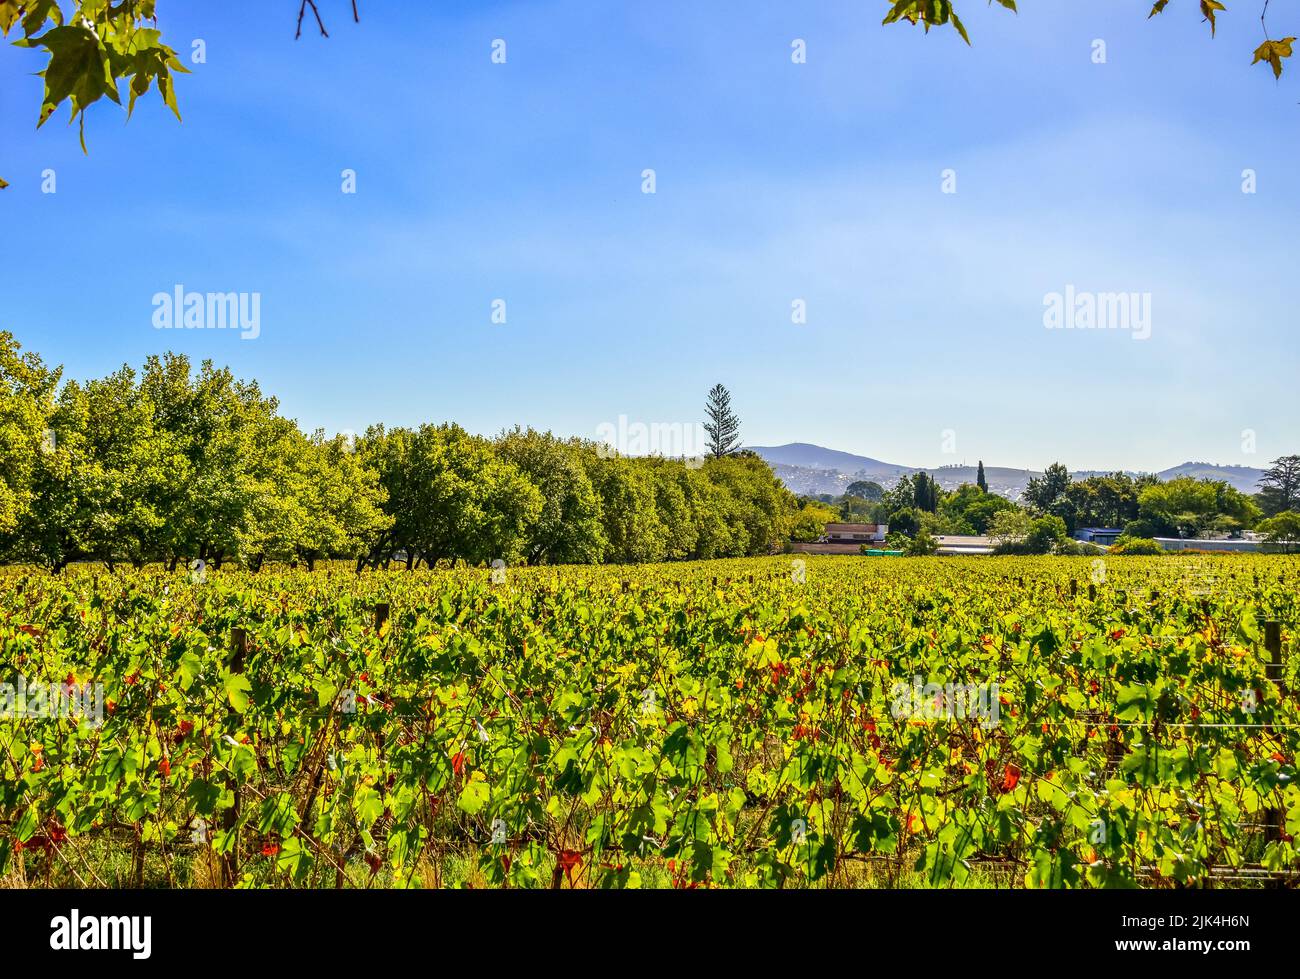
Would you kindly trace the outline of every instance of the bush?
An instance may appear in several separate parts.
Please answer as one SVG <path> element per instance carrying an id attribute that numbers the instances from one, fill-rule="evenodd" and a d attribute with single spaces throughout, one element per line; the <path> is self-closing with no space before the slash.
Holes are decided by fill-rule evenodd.
<path id="1" fill-rule="evenodd" d="M 1106 549 L 1091 543 L 1068 539 L 1058 543 L 1054 553 L 1063 556 L 1099 556 L 1107 553 Z"/>
<path id="2" fill-rule="evenodd" d="M 1030 551 L 1027 544 L 1024 540 L 1006 540 L 994 547 L 993 554 L 996 556 L 1028 556 L 1036 552 Z"/>
<path id="3" fill-rule="evenodd" d="M 1259 523 L 1256 529 L 1265 536 L 1268 542 L 1278 546 L 1281 550 L 1289 552 L 1295 549 L 1297 541 L 1300 541 L 1300 514 L 1293 511 L 1285 511 Z"/>
<path id="4" fill-rule="evenodd" d="M 925 556 L 932 555 L 938 550 L 938 544 L 934 537 L 927 533 L 920 532 L 908 542 L 904 550 L 906 556 Z"/>
<path id="5" fill-rule="evenodd" d="M 911 540 L 909 535 L 897 530 L 890 530 L 885 539 L 884 545 L 886 549 L 899 550 L 906 550 Z"/>
<path id="6" fill-rule="evenodd" d="M 1058 516 L 1045 516 L 1033 520 L 1029 525 L 1027 531 L 1022 539 L 1003 539 L 994 549 L 994 555 L 1043 555 L 1053 553 L 1071 554 L 1084 553 L 1074 549 L 1076 543 L 1068 538 L 1064 521 Z"/>
<path id="7" fill-rule="evenodd" d="M 1161 555 L 1166 553 L 1154 539 L 1131 536 L 1126 533 L 1118 538 L 1108 553 L 1112 555 Z"/>
<path id="8" fill-rule="evenodd" d="M 1062 518 L 1055 516 L 1044 516 L 1033 521 L 1028 535 L 1025 540 L 1025 544 L 1030 554 L 1045 554 L 1052 553 L 1059 545 L 1068 540 L 1066 526 Z"/>

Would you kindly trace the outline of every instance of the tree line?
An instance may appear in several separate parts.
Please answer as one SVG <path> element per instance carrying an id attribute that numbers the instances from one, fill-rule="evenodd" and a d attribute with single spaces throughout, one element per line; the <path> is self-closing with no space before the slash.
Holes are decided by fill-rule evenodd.
<path id="1" fill-rule="evenodd" d="M 303 432 L 254 381 L 244 381 L 206 361 L 196 369 L 184 355 L 150 356 L 139 371 L 127 366 L 104 378 L 72 381 L 0 331 L 0 561 L 37 563 L 59 571 L 73 561 L 177 565 L 198 559 L 217 568 L 230 561 L 255 570 L 270 561 L 300 562 L 310 569 L 325 558 L 354 560 L 358 571 L 404 561 L 409 568 L 442 564 L 642 562 L 764 554 L 786 537 L 799 504 L 758 456 L 736 449 L 738 423 L 721 397 L 726 390 L 710 391 L 709 418 L 723 429 L 704 459 L 629 458 L 593 441 L 516 428 L 490 439 L 451 423 L 397 429 L 375 424 L 358 437 Z"/>
<path id="2" fill-rule="evenodd" d="M 852 482 L 841 496 L 804 497 L 793 525 L 794 541 L 814 541 L 828 521 L 849 520 L 889 524 L 892 544 L 924 553 L 924 539 L 945 535 L 988 535 L 1009 551 L 1041 553 L 1071 551 L 1070 536 L 1082 527 L 1120 528 L 1129 541 L 1160 537 L 1189 538 L 1232 536 L 1251 529 L 1276 542 L 1300 541 L 1300 454 L 1275 459 L 1264 472 L 1255 495 L 1243 493 L 1225 481 L 1182 476 L 1162 482 L 1156 475 L 1115 472 L 1074 480 L 1066 466 L 1057 462 L 1030 480 L 1018 502 L 988 492 L 981 461 L 976 484 L 966 484 L 945 492 L 929 474 L 921 471 L 903 478 L 889 491 L 871 481 Z"/>

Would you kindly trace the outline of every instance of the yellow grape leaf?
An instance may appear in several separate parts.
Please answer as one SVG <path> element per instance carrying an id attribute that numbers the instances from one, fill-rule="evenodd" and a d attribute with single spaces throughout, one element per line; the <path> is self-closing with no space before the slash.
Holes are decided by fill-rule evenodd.
<path id="1" fill-rule="evenodd" d="M 1163 11 L 1167 5 L 1168 0 L 1156 0 L 1156 1 L 1148 17 L 1148 19 L 1155 16 Z"/>
<path id="2" fill-rule="evenodd" d="M 1267 40 L 1255 50 L 1252 65 L 1261 61 L 1267 61 L 1272 67 L 1276 79 L 1282 72 L 1281 58 L 1289 58 L 1292 54 L 1292 43 L 1297 39 L 1293 36 L 1277 40 Z"/>
<path id="3" fill-rule="evenodd" d="M 1217 0 L 1200 0 L 1200 7 L 1202 12 L 1211 25 L 1212 37 L 1214 36 L 1216 27 L 1215 16 L 1215 12 L 1226 9 L 1223 4 Z"/>

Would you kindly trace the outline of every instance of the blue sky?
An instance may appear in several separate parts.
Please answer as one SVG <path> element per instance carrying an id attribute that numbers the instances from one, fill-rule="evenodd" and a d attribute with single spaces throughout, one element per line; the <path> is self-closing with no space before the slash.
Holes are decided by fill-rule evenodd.
<path id="1" fill-rule="evenodd" d="M 293 39 L 294 3 L 160 3 L 160 27 L 183 55 L 202 37 L 208 60 L 178 81 L 183 125 L 151 97 L 130 120 L 108 103 L 91 109 L 84 157 L 64 114 L 36 132 L 40 59 L 17 47 L 0 50 L 0 173 L 14 185 L 0 197 L 0 326 L 75 377 L 96 376 L 170 348 L 258 379 L 306 429 L 452 420 L 489 435 L 516 422 L 589 437 L 621 415 L 647 422 L 696 421 L 710 385 L 727 384 L 750 445 L 808 441 L 914 466 L 983 460 L 990 465 L 1160 469 L 1190 459 L 1255 466 L 1300 447 L 1294 272 L 1300 131 L 1300 65 L 1276 82 L 1249 54 L 1262 37 L 1254 5 L 1231 4 L 1213 41 L 1189 0 L 1148 22 L 1145 4 L 1024 1 L 1018 17 L 977 0 L 960 3 L 973 48 L 949 31 L 880 26 L 886 3 L 749 1 L 361 3 L 362 23 L 351 24 L 344 0 L 320 0 L 332 37 Z M 155 331 L 151 298 L 180 284 L 191 290 L 261 292 L 261 336 L 246 342 L 227 330 Z M 1138 343 L 1125 331 L 1046 331 L 1043 298 L 1070 285 L 1081 291 L 1151 293 L 1151 338 Z M 1300 11 L 1277 8 L 1272 34 L 1300 33 Z M 344 168 L 357 171 L 357 194 L 340 193 Z M 807 64 L 790 62 L 794 38 L 807 41 Z M 656 170 L 657 194 L 641 194 L 643 169 Z M 57 194 L 40 193 L 45 168 L 57 171 Z M 1241 193 L 1245 168 L 1257 171 L 1258 193 Z M 941 193 L 942 170 L 956 170 L 956 194 Z M 495 38 L 506 40 L 507 64 L 490 60 Z M 1091 62 L 1093 39 L 1106 41 L 1106 64 Z M 490 322 L 495 299 L 506 300 L 507 323 Z M 806 302 L 807 323 L 791 323 L 792 301 Z M 1244 429 L 1255 431 L 1257 453 L 1242 452 Z"/>

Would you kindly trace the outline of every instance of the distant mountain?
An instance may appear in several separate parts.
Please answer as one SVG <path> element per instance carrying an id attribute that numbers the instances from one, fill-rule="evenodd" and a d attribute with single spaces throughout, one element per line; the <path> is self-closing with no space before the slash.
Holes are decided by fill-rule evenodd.
<path id="1" fill-rule="evenodd" d="M 1200 462 L 1188 462 L 1157 473 L 1163 481 L 1183 476 L 1188 476 L 1198 479 L 1204 478 L 1228 481 L 1233 487 L 1243 492 L 1252 494 L 1258 491 L 1258 482 L 1265 470 L 1251 467 L 1230 465 L 1226 466 Z"/>
<path id="2" fill-rule="evenodd" d="M 791 491 L 802 495 L 841 494 L 849 484 L 857 480 L 875 481 L 887 489 L 893 487 L 900 478 L 922 470 L 918 467 L 909 467 L 806 443 L 793 443 L 774 447 L 749 447 L 771 465 L 775 473 Z M 1224 480 L 1243 493 L 1254 494 L 1263 470 L 1251 467 L 1188 462 L 1156 473 L 1162 481 L 1183 476 Z M 990 491 L 1014 500 L 1021 496 L 1030 478 L 1041 475 L 1038 471 L 985 465 L 985 472 Z M 976 466 L 954 465 L 924 470 L 944 489 L 952 490 L 965 483 L 975 483 L 977 474 Z M 1077 480 L 1104 473 L 1098 471 L 1079 471 L 1071 475 Z"/>
<path id="3" fill-rule="evenodd" d="M 867 471 L 878 471 L 901 475 L 917 471 L 910 467 L 892 465 L 867 457 L 830 449 L 807 443 L 791 443 L 786 445 L 771 447 L 748 447 L 769 462 L 804 468 L 852 473 Z"/>

